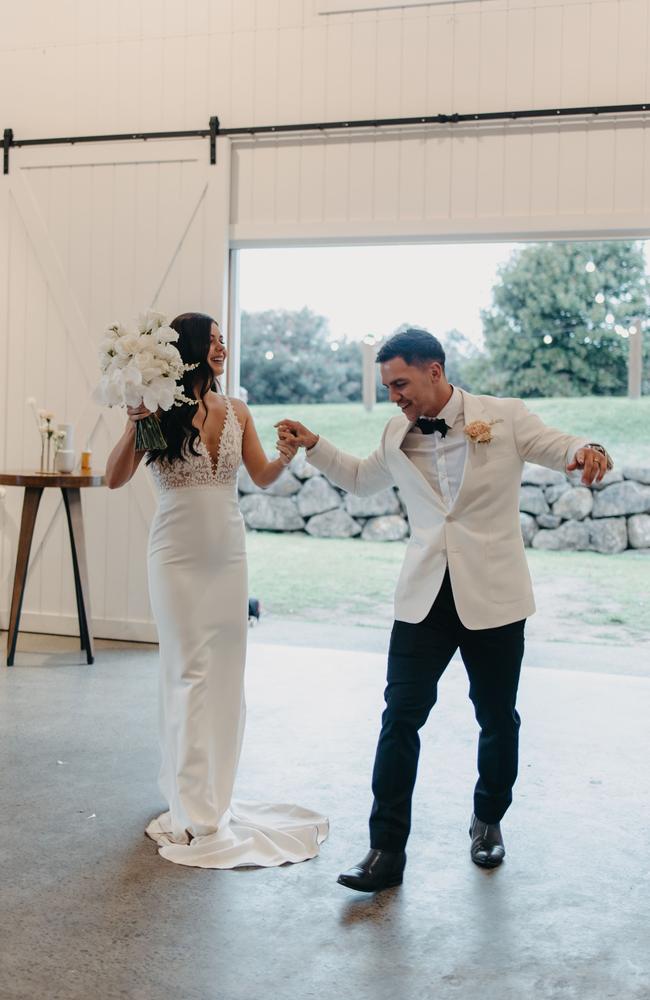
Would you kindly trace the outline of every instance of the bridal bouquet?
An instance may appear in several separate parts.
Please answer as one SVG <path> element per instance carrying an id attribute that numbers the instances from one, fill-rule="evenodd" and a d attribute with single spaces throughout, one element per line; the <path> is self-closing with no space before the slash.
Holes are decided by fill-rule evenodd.
<path id="1" fill-rule="evenodd" d="M 166 411 L 173 406 L 196 401 L 185 396 L 180 382 L 185 372 L 194 369 L 198 365 L 185 365 L 174 343 L 178 338 L 178 333 L 168 325 L 164 315 L 148 309 L 133 328 L 114 322 L 105 331 L 99 349 L 99 359 L 102 376 L 93 394 L 95 401 L 107 406 L 137 406 L 142 402 L 153 414 L 136 423 L 136 450 L 165 449 L 166 442 L 155 414 L 159 408 Z"/>

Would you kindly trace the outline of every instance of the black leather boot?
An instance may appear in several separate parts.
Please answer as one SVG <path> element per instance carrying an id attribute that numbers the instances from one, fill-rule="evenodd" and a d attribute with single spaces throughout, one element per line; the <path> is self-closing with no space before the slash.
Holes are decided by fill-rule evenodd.
<path id="1" fill-rule="evenodd" d="M 373 892 L 400 885 L 403 880 L 403 873 L 406 861 L 406 852 L 391 852 L 372 848 L 361 862 L 349 870 L 339 875 L 337 882 L 349 888 L 364 892 Z"/>
<path id="2" fill-rule="evenodd" d="M 480 867 L 489 868 L 495 868 L 501 864 L 505 856 L 505 849 L 499 823 L 493 824 L 487 824 L 480 820 L 473 814 L 470 823 L 469 834 L 472 839 L 470 852 L 472 861 Z"/>

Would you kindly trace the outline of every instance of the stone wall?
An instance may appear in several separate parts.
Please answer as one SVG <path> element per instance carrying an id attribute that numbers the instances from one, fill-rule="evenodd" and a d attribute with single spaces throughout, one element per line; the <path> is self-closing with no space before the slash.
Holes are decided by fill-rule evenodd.
<path id="1" fill-rule="evenodd" d="M 523 471 L 520 503 L 522 536 L 527 547 L 552 550 L 588 550 L 606 553 L 620 552 L 628 548 L 650 550 L 650 467 L 625 466 L 607 473 L 602 482 L 589 488 L 580 485 L 580 473 L 565 474 L 526 464 Z M 335 487 L 310 464 L 301 451 L 277 481 L 266 491 L 256 487 L 243 467 L 239 479 L 240 505 L 247 527 L 254 530 L 305 532 L 315 537 L 336 538 L 359 537 L 363 540 L 392 541 L 404 539 L 409 535 L 408 523 L 398 490 L 391 488 L 369 497 L 356 497 Z"/>

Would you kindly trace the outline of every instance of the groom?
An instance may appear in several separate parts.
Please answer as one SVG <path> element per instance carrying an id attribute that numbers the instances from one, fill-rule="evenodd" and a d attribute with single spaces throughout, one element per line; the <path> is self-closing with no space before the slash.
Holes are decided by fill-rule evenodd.
<path id="1" fill-rule="evenodd" d="M 418 732 L 436 701 L 438 681 L 458 648 L 470 681 L 469 693 L 479 726 L 478 769 L 470 828 L 472 861 L 484 868 L 498 867 L 506 854 L 499 823 L 512 801 L 512 789 L 517 775 L 519 718 L 516 697 L 524 646 L 524 621 L 535 609 L 520 526 L 519 491 L 524 460 L 559 470 L 581 469 L 584 485 L 600 480 L 613 463 L 603 447 L 547 427 L 520 400 L 471 395 L 446 381 L 444 349 L 436 338 L 424 330 L 410 329 L 392 336 L 377 353 L 383 382 L 401 412 L 387 423 L 378 449 L 364 460 L 342 452 L 297 421 L 285 420 L 278 425 L 280 437 L 291 434 L 307 451 L 308 461 L 337 485 L 356 495 L 369 495 L 396 484 L 407 509 L 411 534 L 395 595 L 395 618 L 390 641 L 384 711 L 372 779 L 374 802 L 370 818 L 370 850 L 361 862 L 339 876 L 339 884 L 369 893 L 402 883 L 420 744 Z"/>

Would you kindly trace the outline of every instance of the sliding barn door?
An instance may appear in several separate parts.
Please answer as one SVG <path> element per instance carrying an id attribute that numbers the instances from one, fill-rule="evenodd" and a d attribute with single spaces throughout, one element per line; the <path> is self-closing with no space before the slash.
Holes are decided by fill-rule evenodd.
<path id="1" fill-rule="evenodd" d="M 97 345 L 103 329 L 112 319 L 126 320 L 153 306 L 171 316 L 188 309 L 209 312 L 224 324 L 227 318 L 229 177 L 229 144 L 221 139 L 217 166 L 210 166 L 207 140 L 184 140 L 24 148 L 12 151 L 10 175 L 0 178 L 0 301 L 1 411 L 4 430 L 0 438 L 0 465 L 6 469 L 37 469 L 40 449 L 39 436 L 26 398 L 35 397 L 38 406 L 53 410 L 57 421 L 74 424 L 77 453 L 88 441 L 93 451 L 93 468 L 101 469 L 125 422 L 124 411 L 99 409 L 90 398 L 98 378 Z M 155 500 L 149 474 L 142 468 L 129 486 L 119 491 L 83 490 L 93 619 L 96 636 L 155 640 L 148 600 L 146 576 L 146 542 Z M 39 513 L 22 619 L 23 629 L 67 634 L 76 631 L 75 597 L 64 513 L 59 491 L 47 490 Z M 9 488 L 0 502 L 1 622 L 6 627 L 23 491 Z"/>

